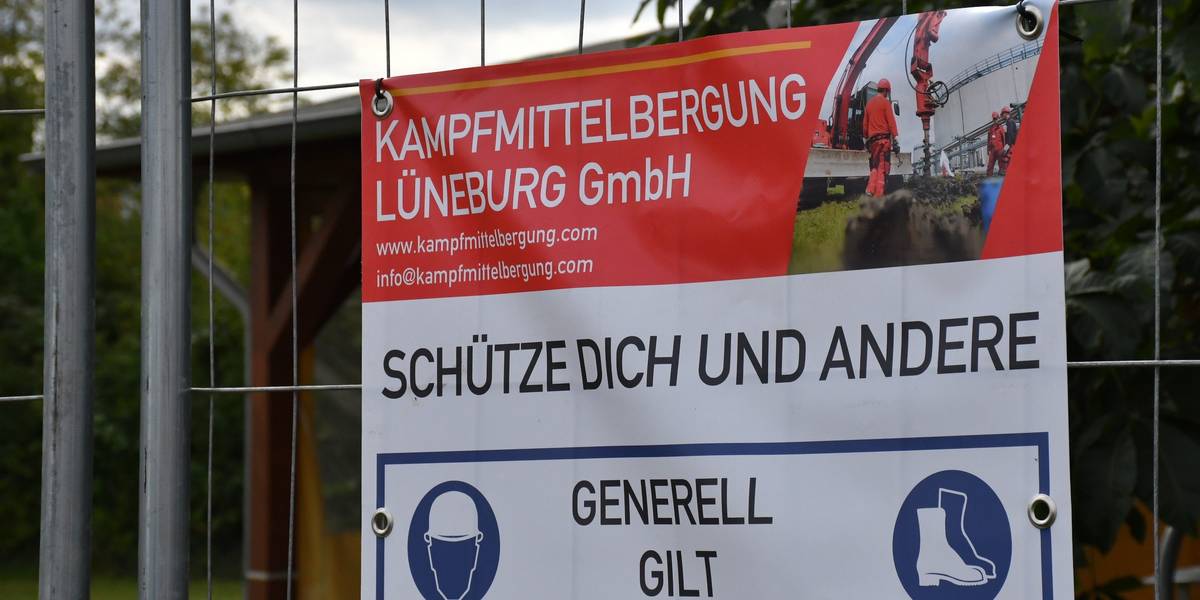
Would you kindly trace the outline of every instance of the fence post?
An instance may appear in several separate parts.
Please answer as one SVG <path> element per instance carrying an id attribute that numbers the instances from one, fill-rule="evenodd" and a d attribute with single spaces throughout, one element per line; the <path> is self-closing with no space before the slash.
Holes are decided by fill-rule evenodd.
<path id="1" fill-rule="evenodd" d="M 141 154 L 142 205 L 141 309 L 141 429 L 139 547 L 139 597 L 143 600 L 184 599 L 188 593 L 190 405 L 190 305 L 191 192 L 190 13 L 188 0 L 141 0 L 142 109 Z"/>
<path id="2" fill-rule="evenodd" d="M 45 600 L 89 597 L 93 424 L 94 217 L 95 213 L 94 8 L 93 0 L 46 0 L 45 9 L 45 222 L 43 455 L 39 563 L 39 597 Z"/>

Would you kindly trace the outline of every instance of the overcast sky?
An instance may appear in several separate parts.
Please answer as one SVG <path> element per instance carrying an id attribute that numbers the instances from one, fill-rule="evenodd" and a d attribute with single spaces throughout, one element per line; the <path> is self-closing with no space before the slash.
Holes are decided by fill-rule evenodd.
<path id="1" fill-rule="evenodd" d="M 386 68 L 383 0 L 299 0 L 299 85 L 334 83 L 382 76 Z M 476 0 L 391 0 L 392 75 L 437 71 L 478 65 L 480 53 L 480 2 Z M 578 43 L 579 3 L 573 0 L 486 0 L 487 61 L 492 64 L 571 49 Z M 585 44 L 614 40 L 659 29 L 652 4 L 637 23 L 632 22 L 639 0 L 590 0 L 586 2 Z M 230 11 L 246 31 L 275 36 L 286 48 L 292 45 L 292 0 L 214 0 L 217 12 Z M 135 24 L 138 20 L 139 0 L 121 0 L 125 13 Z M 207 6 L 208 0 L 192 0 L 194 15 Z M 685 0 L 685 10 L 690 10 L 698 0 Z M 308 98 L 318 100 L 330 94 L 313 93 Z M 346 95 L 344 90 L 331 95 Z"/>

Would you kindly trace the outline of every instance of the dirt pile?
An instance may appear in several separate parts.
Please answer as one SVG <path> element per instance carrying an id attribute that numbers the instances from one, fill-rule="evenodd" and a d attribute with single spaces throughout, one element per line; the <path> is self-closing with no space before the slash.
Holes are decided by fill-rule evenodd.
<path id="1" fill-rule="evenodd" d="M 984 241 L 978 200 L 973 202 L 976 191 L 976 182 L 964 179 L 914 178 L 906 188 L 878 198 L 864 196 L 860 201 L 860 211 L 847 222 L 843 261 L 845 269 L 858 269 L 971 260 L 979 256 Z"/>
<path id="2" fill-rule="evenodd" d="M 976 196 L 983 176 L 978 174 L 969 173 L 958 177 L 913 177 L 903 186 L 917 198 L 929 203 L 940 204 L 954 201 L 965 196 Z"/>

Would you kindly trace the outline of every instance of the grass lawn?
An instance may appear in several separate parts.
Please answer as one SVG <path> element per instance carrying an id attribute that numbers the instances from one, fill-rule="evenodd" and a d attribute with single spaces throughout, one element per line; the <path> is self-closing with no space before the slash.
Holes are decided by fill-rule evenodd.
<path id="1" fill-rule="evenodd" d="M 860 210 L 857 199 L 838 201 L 828 201 L 813 209 L 796 213 L 792 253 L 789 264 L 789 274 L 836 271 L 843 269 L 843 253 L 847 223 Z"/>
<path id="2" fill-rule="evenodd" d="M 107 576 L 93 576 L 90 596 L 94 600 L 126 600 L 137 597 L 137 584 L 136 579 Z M 38 583 L 36 573 L 7 573 L 0 573 L 0 598 L 13 600 L 36 599 L 38 595 Z M 239 600 L 243 597 L 241 581 L 224 581 L 214 580 L 213 596 L 214 600 Z M 190 589 L 190 597 L 203 599 L 207 597 L 205 580 L 191 582 Z"/>
<path id="3" fill-rule="evenodd" d="M 952 202 L 939 206 L 938 211 L 944 214 L 962 214 L 966 208 L 979 203 L 979 199 L 975 196 L 960 196 Z"/>

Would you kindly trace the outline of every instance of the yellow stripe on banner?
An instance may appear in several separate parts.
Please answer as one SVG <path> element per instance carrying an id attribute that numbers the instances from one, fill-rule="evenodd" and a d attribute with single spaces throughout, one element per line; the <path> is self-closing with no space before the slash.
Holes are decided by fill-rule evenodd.
<path id="1" fill-rule="evenodd" d="M 398 97 L 466 90 L 502 87 L 525 84 L 649 70 L 698 63 L 717 59 L 785 51 L 809 49 L 812 45 L 811 41 L 797 41 L 775 43 L 722 49 L 679 57 L 554 72 L 474 81 L 396 89 L 389 90 L 391 94 Z"/>

